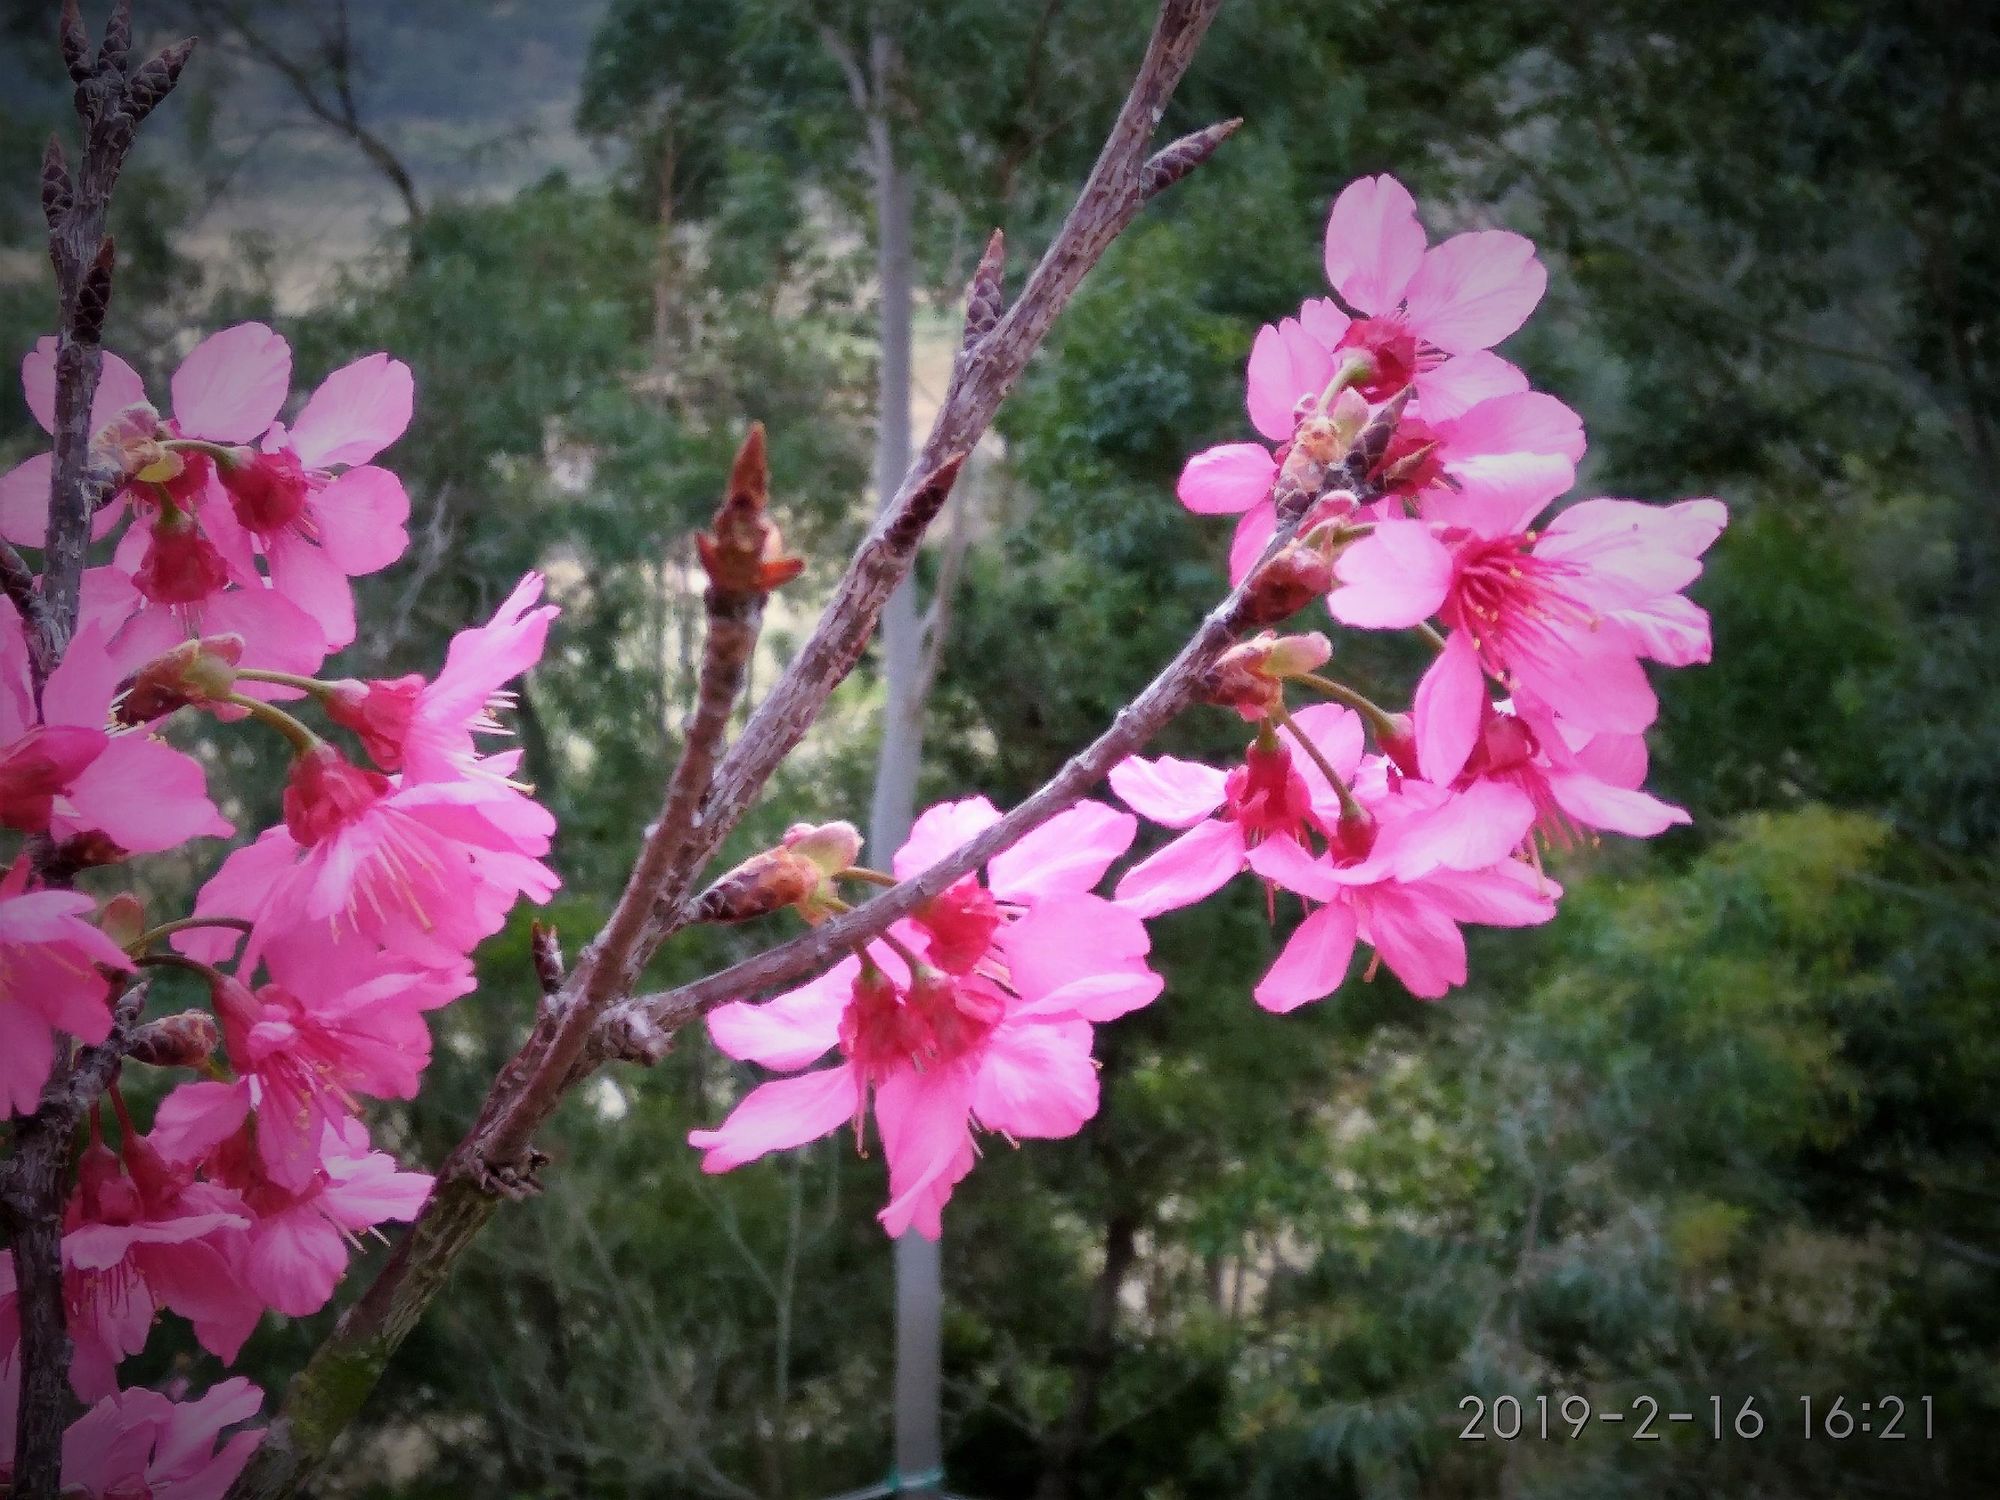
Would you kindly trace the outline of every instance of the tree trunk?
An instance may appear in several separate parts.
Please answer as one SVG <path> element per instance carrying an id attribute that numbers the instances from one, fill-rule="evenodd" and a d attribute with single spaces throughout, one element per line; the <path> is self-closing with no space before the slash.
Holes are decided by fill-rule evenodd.
<path id="1" fill-rule="evenodd" d="M 896 153 L 888 112 L 890 77 L 896 62 L 892 43 L 878 33 L 869 49 L 873 104 L 868 123 L 876 199 L 876 240 L 880 341 L 874 483 L 879 505 L 896 493 L 911 460 L 913 270 L 912 257 L 913 183 Z M 941 1283 L 939 1246 L 911 1232 L 895 1245 L 896 1339 L 894 1474 L 906 1493 L 935 1496 L 941 1477 Z M 869 853 L 876 866 L 886 867 L 912 825 L 923 750 L 925 694 L 921 614 L 913 572 L 887 600 L 880 627 L 885 702 L 869 825 Z"/>

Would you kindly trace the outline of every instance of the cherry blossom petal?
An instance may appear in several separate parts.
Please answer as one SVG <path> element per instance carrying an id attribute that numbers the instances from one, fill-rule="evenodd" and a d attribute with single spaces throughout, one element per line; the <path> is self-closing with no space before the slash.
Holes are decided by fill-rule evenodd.
<path id="1" fill-rule="evenodd" d="M 1519 860 L 1507 859 L 1481 870 L 1444 872 L 1410 887 L 1452 920 L 1504 927 L 1539 925 L 1552 919 L 1563 888 L 1544 874 Z"/>
<path id="2" fill-rule="evenodd" d="M 892 1237 L 911 1230 L 935 1240 L 941 1233 L 940 1211 L 953 1185 L 969 1172 L 975 1157 L 969 1126 L 973 1081 L 963 1066 L 947 1066 L 924 1071 L 902 1070 L 892 1074 L 876 1091 L 876 1115 L 890 1172 L 891 1200 L 877 1217 Z"/>
<path id="3" fill-rule="evenodd" d="M 1067 1025 L 1002 1026 L 992 1035 L 981 1058 L 972 1098 L 972 1110 L 985 1127 L 1019 1139 L 1058 1138 L 1074 1135 L 1096 1112 L 1099 1100 L 1098 1071 L 1091 1057 L 1092 1027 L 1079 1023 Z"/>
<path id="4" fill-rule="evenodd" d="M 1446 646 L 1422 676 L 1414 698 L 1413 711 L 1419 763 L 1427 778 L 1443 786 L 1457 779 L 1476 742 L 1488 701 L 1484 675 L 1469 636 L 1461 630 L 1448 635 Z"/>
<path id="5" fill-rule="evenodd" d="M 414 383 L 408 366 L 384 353 L 375 353 L 332 372 L 315 391 L 289 430 L 289 444 L 306 468 L 365 464 L 403 435 L 412 415 Z"/>
<path id="6" fill-rule="evenodd" d="M 1132 755 L 1114 766 L 1107 777 L 1112 790 L 1135 811 L 1157 823 L 1173 828 L 1187 828 L 1207 817 L 1226 800 L 1227 773 L 1215 767 L 1166 755 L 1152 760 Z"/>
<path id="7" fill-rule="evenodd" d="M 857 1081 L 850 1065 L 843 1063 L 834 1067 L 767 1082 L 752 1090 L 716 1129 L 690 1131 L 687 1143 L 705 1152 L 701 1170 L 711 1174 L 727 1171 L 775 1151 L 789 1149 L 826 1136 L 854 1117 L 857 1103 Z"/>
<path id="8" fill-rule="evenodd" d="M 248 443 L 262 436 L 276 419 L 289 392 L 292 363 L 290 347 L 280 335 L 261 323 L 249 322 L 213 333 L 196 345 L 171 378 L 173 417 L 183 435 L 226 443 Z"/>
<path id="9" fill-rule="evenodd" d="M 1254 506 L 1241 517 L 1233 535 L 1228 562 L 1232 585 L 1240 583 L 1258 561 L 1277 530 L 1275 507 L 1267 502 Z"/>
<path id="10" fill-rule="evenodd" d="M 1295 410 L 1301 398 L 1318 395 L 1331 380 L 1334 359 L 1328 347 L 1315 338 L 1292 318 L 1275 325 L 1265 325 L 1257 334 L 1247 368 L 1246 406 L 1253 426 L 1272 442 L 1286 442 L 1293 436 Z"/>
<path id="11" fill-rule="evenodd" d="M 1653 837 L 1663 832 L 1670 826 L 1690 824 L 1692 818 L 1685 810 L 1638 790 L 1615 786 L 1587 774 L 1552 772 L 1548 777 L 1550 789 L 1561 809 L 1577 822 L 1595 828 L 1637 837 Z"/>
<path id="12" fill-rule="evenodd" d="M 1332 207 L 1325 235 L 1325 269 L 1328 279 L 1348 304 L 1370 315 L 1394 310 L 1425 257 L 1426 236 L 1416 217 L 1415 202 L 1401 182 L 1386 174 L 1358 179 L 1343 190 Z"/>
<path id="13" fill-rule="evenodd" d="M 17 545 L 40 549 L 45 545 L 51 484 L 53 476 L 53 453 L 44 452 L 33 456 L 16 465 L 0 478 L 0 536 Z"/>
<path id="14" fill-rule="evenodd" d="M 1196 514 L 1233 514 L 1246 511 L 1268 500 L 1279 468 L 1269 451 L 1258 443 L 1237 443 L 1214 446 L 1191 457 L 1184 468 L 1176 488 L 1177 497 L 1185 507 Z M 42 506 L 46 507 L 46 481 Z"/>
<path id="15" fill-rule="evenodd" d="M 1301 923 L 1252 994 L 1258 1006 L 1280 1015 L 1332 994 L 1343 983 L 1352 960 L 1357 936 L 1356 916 L 1350 906 L 1339 902 L 1320 907 Z"/>
<path id="16" fill-rule="evenodd" d="M 170 850 L 199 837 L 228 837 L 236 830 L 207 796 L 204 767 L 197 760 L 150 736 L 137 732 L 112 737 L 104 752 L 71 783 L 68 799 L 75 812 L 57 816 L 57 825 L 64 834 L 90 829 L 102 832 L 130 855 Z"/>
<path id="17" fill-rule="evenodd" d="M 1330 350 L 1337 348 L 1352 325 L 1352 319 L 1330 298 L 1309 299 L 1301 306 L 1298 316 L 1299 325 L 1310 335 Z"/>
<path id="18" fill-rule="evenodd" d="M 814 981 L 763 1003 L 729 1002 L 709 1014 L 708 1025 L 713 1043 L 727 1055 L 782 1072 L 796 1071 L 815 1062 L 838 1042 L 840 1024 L 860 962 L 851 956 Z"/>
<path id="19" fill-rule="evenodd" d="M 1117 904 L 1144 918 L 1194 904 L 1220 888 L 1244 868 L 1245 846 L 1240 824 L 1212 819 L 1198 823 L 1128 872 L 1119 881 L 1115 893 Z"/>
<path id="20" fill-rule="evenodd" d="M 320 544 L 327 557 L 348 576 L 364 576 L 388 566 L 402 556 L 410 544 L 406 526 L 411 506 L 401 479 L 387 470 L 370 465 L 350 469 L 313 497 L 311 506 Z"/>
<path id="21" fill-rule="evenodd" d="M 1419 998 L 1436 999 L 1466 981 L 1466 953 L 1463 936 L 1454 920 L 1441 906 L 1410 888 L 1391 885 L 1372 887 L 1367 893 L 1362 934 L 1409 992 Z"/>
<path id="22" fill-rule="evenodd" d="M 1017 920 L 1004 925 L 994 940 L 1006 958 L 1014 989 L 1029 1002 L 1081 979 L 1124 968 L 1129 972 L 1140 973 L 1151 943 L 1143 923 L 1133 912 L 1096 896 L 1084 894 L 1038 903 Z"/>
<path id="23" fill-rule="evenodd" d="M 99 383 L 93 399 L 90 425 L 93 433 L 107 424 L 120 410 L 147 400 L 143 381 L 131 365 L 117 355 L 108 351 L 103 354 Z M 56 390 L 55 367 L 57 341 L 53 336 L 44 335 L 22 362 L 23 389 L 30 411 L 44 432 L 53 434 L 55 427 Z"/>
<path id="24" fill-rule="evenodd" d="M 328 651 L 337 651 L 352 643 L 357 632 L 353 594 L 347 575 L 316 545 L 289 531 L 273 539 L 268 554 L 273 589 L 313 619 Z"/>
<path id="25" fill-rule="evenodd" d="M 1636 653 L 1673 667 L 1704 664 L 1711 660 L 1712 644 L 1709 614 L 1698 605 L 1680 594 L 1669 594 L 1633 608 L 1612 611 L 1606 618 L 1624 635 Z"/>
<path id="26" fill-rule="evenodd" d="M 1560 455 L 1574 462 L 1582 457 L 1586 444 L 1579 415 L 1555 397 L 1536 391 L 1525 391 L 1481 401 L 1451 423 L 1445 449 L 1447 462 L 1467 457 L 1519 452 Z"/>
<path id="27" fill-rule="evenodd" d="M 1452 556 L 1424 523 L 1413 521 L 1378 522 L 1371 533 L 1342 552 L 1334 570 L 1342 585 L 1329 598 L 1329 611 L 1341 622 L 1361 628 L 1406 628 L 1434 615 L 1445 601 L 1453 575 Z"/>
<path id="28" fill-rule="evenodd" d="M 1530 390 L 1527 376 L 1511 363 L 1490 351 L 1482 350 L 1452 357 L 1428 370 L 1420 370 L 1414 378 L 1418 413 L 1431 425 L 1451 422 L 1486 400 Z"/>
<path id="29" fill-rule="evenodd" d="M 1547 273 L 1527 238 L 1505 231 L 1482 231 L 1458 235 L 1425 252 L 1407 287 L 1405 318 L 1416 333 L 1449 354 L 1463 354 L 1490 348 L 1518 329 L 1538 304 L 1546 285 Z"/>
<path id="30" fill-rule="evenodd" d="M 1010 848 L 994 856 L 988 866 L 988 886 L 1000 899 L 1021 902 L 1082 894 L 1095 888 L 1111 864 L 1128 850 L 1137 832 L 1137 820 L 1130 814 L 1093 800 L 1084 800 L 1031 832 Z"/>
<path id="31" fill-rule="evenodd" d="M 937 804 L 927 809 L 917 818 L 906 841 L 893 857 L 892 870 L 898 880 L 908 879 L 922 872 L 946 857 L 1000 819 L 1000 812 L 984 796 Z"/>

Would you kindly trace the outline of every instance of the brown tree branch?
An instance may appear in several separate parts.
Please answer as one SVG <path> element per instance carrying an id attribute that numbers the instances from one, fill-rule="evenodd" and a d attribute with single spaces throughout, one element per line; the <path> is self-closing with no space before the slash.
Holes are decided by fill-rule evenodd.
<path id="1" fill-rule="evenodd" d="M 106 226 L 112 193 L 141 121 L 171 92 L 195 45 L 185 40 L 132 68 L 130 0 L 118 0 L 93 57 L 77 0 L 65 0 L 58 25 L 59 49 L 74 86 L 82 147 L 74 167 L 53 138 L 44 155 L 40 191 L 58 300 L 52 477 L 39 593 L 17 553 L 0 558 L 6 590 L 23 613 L 37 685 L 59 664 L 75 629 L 92 515 L 115 480 L 90 468 L 91 416 L 102 368 L 102 337 L 116 257 Z M 117 1073 L 127 1032 L 143 1003 L 144 985 L 134 985 L 118 1000 L 111 1036 L 99 1047 L 59 1050 L 37 1110 L 14 1126 L 8 1159 L 0 1166 L 0 1206 L 19 1289 L 21 1382 L 15 1432 L 14 1500 L 53 1500 L 61 1488 L 61 1442 L 72 1404 L 68 1376 L 70 1346 L 64 1314 L 60 1245 L 76 1123 Z M 46 885 L 66 884 L 70 873 L 46 837 L 29 847 L 35 874 Z"/>
<path id="2" fill-rule="evenodd" d="M 924 533 L 948 497 L 959 466 L 1086 273 L 1150 198 L 1146 150 L 1167 103 L 1223 0 L 1164 0 L 1134 84 L 1074 208 L 1016 302 L 961 353 L 936 421 L 900 486 L 864 538 L 813 633 L 719 764 L 678 845 L 648 864 L 648 900 L 620 903 L 619 941 L 586 952 L 516 1057 L 507 1065 L 410 1232 L 293 1382 L 260 1450 L 230 1493 L 234 1500 L 270 1500 L 293 1493 L 322 1463 L 395 1352 L 499 1201 L 496 1189 L 533 1178 L 531 1134 L 594 1060 L 594 1046 L 612 1038 L 623 1055 L 636 1035 L 663 1044 L 638 1015 L 631 1027 L 610 1027 L 592 1004 L 627 993 L 659 943 L 680 926 L 696 879 L 859 659 L 890 593 L 909 571 Z"/>
<path id="3" fill-rule="evenodd" d="M 69 1384 L 71 1345 L 67 1329 L 60 1253 L 62 1210 L 68 1196 L 70 1159 L 77 1125 L 118 1074 L 132 1030 L 144 1008 L 147 985 L 142 981 L 125 988 L 114 1003 L 112 1032 L 102 1044 L 79 1050 L 73 1060 L 54 1070 L 34 1114 L 16 1123 L 4 1174 L 0 1174 L 0 1227 L 4 1227 L 15 1268 L 20 1326 L 21 1385 L 15 1435 L 14 1500 L 52 1500 L 59 1494 L 62 1438 L 74 1405 Z"/>

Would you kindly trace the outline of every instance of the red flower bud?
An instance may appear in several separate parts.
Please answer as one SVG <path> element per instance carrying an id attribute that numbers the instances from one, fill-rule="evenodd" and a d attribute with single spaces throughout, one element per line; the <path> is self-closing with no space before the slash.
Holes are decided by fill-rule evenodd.
<path id="1" fill-rule="evenodd" d="M 188 1011 L 155 1020 L 139 1028 L 133 1035 L 127 1054 L 134 1061 L 153 1067 L 198 1067 L 208 1061 L 220 1045 L 220 1031 L 215 1019 L 204 1011 Z"/>
<path id="2" fill-rule="evenodd" d="M 1246 625 L 1263 626 L 1280 623 L 1332 589 L 1334 580 L 1332 564 L 1318 547 L 1294 540 L 1283 548 L 1251 576 L 1240 610 Z"/>
<path id="3" fill-rule="evenodd" d="M 145 724 L 184 707 L 212 708 L 234 691 L 236 666 L 240 663 L 245 644 L 241 635 L 225 634 L 188 641 L 146 664 L 124 685 L 113 709 L 116 722 L 130 727 Z"/>

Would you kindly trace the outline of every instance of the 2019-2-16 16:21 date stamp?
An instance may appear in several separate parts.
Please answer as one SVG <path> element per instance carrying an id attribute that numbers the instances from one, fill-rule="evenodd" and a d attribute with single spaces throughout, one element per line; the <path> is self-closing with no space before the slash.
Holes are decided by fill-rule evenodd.
<path id="1" fill-rule="evenodd" d="M 1637 1441 L 1660 1440 L 1676 1428 L 1689 1428 L 1716 1440 L 1753 1440 L 1783 1431 L 1808 1441 L 1932 1439 L 1936 1430 L 1931 1396 L 1797 1397 L 1789 1413 L 1769 1418 L 1754 1395 L 1733 1402 L 1716 1395 L 1683 1407 L 1666 1405 L 1650 1395 L 1638 1395 L 1623 1403 L 1601 1406 L 1579 1393 L 1527 1397 L 1466 1395 L 1457 1406 L 1466 1419 L 1457 1436 L 1465 1441 L 1579 1439 L 1593 1426 L 1622 1432 Z"/>

